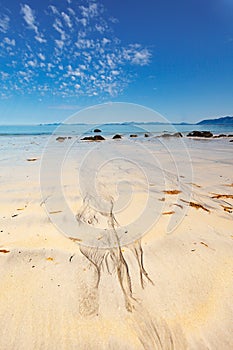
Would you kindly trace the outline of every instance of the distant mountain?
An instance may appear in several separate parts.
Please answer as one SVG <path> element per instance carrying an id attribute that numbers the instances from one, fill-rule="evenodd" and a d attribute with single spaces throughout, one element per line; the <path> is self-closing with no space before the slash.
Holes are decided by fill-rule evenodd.
<path id="1" fill-rule="evenodd" d="M 233 116 L 225 116 L 227 117 L 223 117 L 214 119 L 209 119 L 203 120 L 197 123 L 197 125 L 227 125 L 225 124 L 229 125 L 233 125 Z"/>
<path id="2" fill-rule="evenodd" d="M 173 122 L 169 123 L 168 121 L 167 123 L 165 122 L 137 122 L 131 121 L 131 122 L 115 123 L 112 124 L 126 125 L 192 125 L 192 124 L 185 122 L 179 122 L 181 123 Z M 109 123 L 111 124 L 113 123 Z"/>

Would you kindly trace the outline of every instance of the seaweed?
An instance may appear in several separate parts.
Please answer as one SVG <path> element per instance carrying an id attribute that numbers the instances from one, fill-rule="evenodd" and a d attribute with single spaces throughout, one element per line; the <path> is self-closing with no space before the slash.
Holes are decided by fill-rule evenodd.
<path id="1" fill-rule="evenodd" d="M 172 195 L 176 195 L 181 193 L 181 191 L 179 190 L 165 190 L 163 191 L 165 194 Z"/>
<path id="2" fill-rule="evenodd" d="M 201 209 L 209 213 L 210 213 L 210 210 L 206 208 L 201 204 L 190 201 L 191 202 L 181 199 L 179 200 L 185 203 L 190 204 L 188 205 L 197 209 Z"/>

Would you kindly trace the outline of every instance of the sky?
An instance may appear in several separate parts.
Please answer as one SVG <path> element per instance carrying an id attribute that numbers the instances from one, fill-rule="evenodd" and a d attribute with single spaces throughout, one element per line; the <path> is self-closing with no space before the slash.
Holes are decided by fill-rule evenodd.
<path id="1" fill-rule="evenodd" d="M 48 123 L 62 121 L 80 109 L 101 103 L 114 102 L 136 103 L 155 110 L 172 122 L 195 122 L 203 119 L 229 115 L 233 115 L 233 0 L 123 0 L 44 0 L 40 2 L 33 0 L 0 0 L 0 124 L 25 124 Z"/>

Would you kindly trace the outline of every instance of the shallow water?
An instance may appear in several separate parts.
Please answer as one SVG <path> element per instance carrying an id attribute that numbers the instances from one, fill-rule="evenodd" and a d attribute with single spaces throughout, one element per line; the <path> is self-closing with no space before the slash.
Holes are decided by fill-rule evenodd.
<path id="1" fill-rule="evenodd" d="M 151 123 L 145 124 L 133 124 L 104 124 L 100 125 L 82 124 L 78 124 L 46 125 L 0 125 L 0 136 L 9 135 L 15 136 L 30 135 L 51 135 L 52 133 L 56 134 L 77 135 L 88 134 L 93 133 L 93 130 L 97 127 L 102 130 L 102 134 L 106 136 L 118 133 L 125 134 L 138 133 L 136 134 L 145 133 L 152 133 L 156 135 L 165 133 L 169 133 L 180 132 L 186 134 L 191 131 L 196 130 L 205 131 L 203 130 L 208 130 L 215 134 L 225 133 L 226 134 L 233 133 L 233 125 L 191 125 L 193 124 L 186 125 L 164 124 L 155 124 Z"/>

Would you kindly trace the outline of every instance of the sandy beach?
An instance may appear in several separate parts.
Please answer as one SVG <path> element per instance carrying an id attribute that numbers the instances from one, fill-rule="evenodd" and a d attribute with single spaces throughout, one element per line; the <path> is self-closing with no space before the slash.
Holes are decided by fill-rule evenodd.
<path id="1" fill-rule="evenodd" d="M 0 329 L 0 350 L 51 349 L 106 349 L 145 350 L 160 349 L 201 349 L 229 350 L 233 348 L 233 305 L 232 301 L 233 289 L 233 172 L 232 145 L 227 138 L 213 139 L 172 138 L 160 140 L 156 138 L 121 140 L 108 139 L 102 142 L 76 141 L 75 137 L 58 142 L 55 137 L 39 136 L 1 137 L 0 182 L 1 193 L 0 214 Z M 50 148 L 43 151 L 48 140 Z"/>

